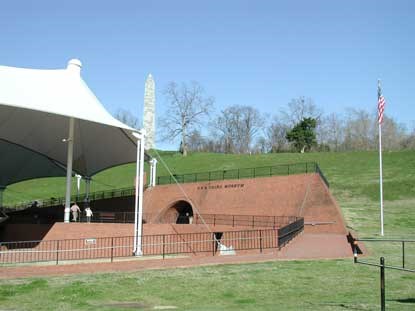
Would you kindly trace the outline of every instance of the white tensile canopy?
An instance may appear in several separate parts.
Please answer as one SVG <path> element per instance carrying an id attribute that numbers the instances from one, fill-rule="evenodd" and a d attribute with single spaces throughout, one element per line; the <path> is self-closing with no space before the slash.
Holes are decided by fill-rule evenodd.
<path id="1" fill-rule="evenodd" d="M 65 221 L 69 221 L 70 180 L 72 173 L 72 163 L 74 171 L 84 176 L 90 176 L 104 169 L 114 166 L 136 161 L 137 139 L 132 135 L 135 130 L 112 117 L 105 109 L 85 83 L 80 76 L 81 64 L 79 60 L 71 60 L 66 69 L 52 70 L 37 70 L 0 66 L 0 140 L 24 149 L 41 155 L 63 166 L 67 166 L 67 181 Z M 24 175 L 30 176 L 37 169 L 28 164 Z"/>
<path id="2" fill-rule="evenodd" d="M 66 143 L 62 141 L 69 138 L 68 132 L 70 120 L 74 119 L 74 138 L 73 169 L 83 176 L 90 176 L 106 168 L 116 165 L 135 161 L 136 139 L 132 135 L 133 129 L 112 117 L 105 109 L 85 83 L 80 76 L 81 65 L 79 61 L 71 60 L 65 70 L 37 70 L 0 66 L 0 138 L 44 155 L 66 166 L 67 158 Z"/>

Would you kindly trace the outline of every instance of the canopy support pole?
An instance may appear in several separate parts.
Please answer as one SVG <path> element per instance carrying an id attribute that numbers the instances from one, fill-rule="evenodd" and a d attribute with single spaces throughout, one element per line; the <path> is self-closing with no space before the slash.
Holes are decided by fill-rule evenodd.
<path id="1" fill-rule="evenodd" d="M 150 161 L 150 180 L 149 185 L 150 187 L 154 187 L 156 184 L 156 172 L 157 160 L 154 158 L 153 157 Z"/>
<path id="2" fill-rule="evenodd" d="M 69 223 L 70 221 L 70 209 L 72 178 L 73 151 L 74 133 L 74 125 L 75 121 L 74 118 L 70 118 L 69 121 L 69 135 L 66 141 L 68 143 L 67 152 L 67 164 L 66 187 L 65 205 L 64 214 L 64 223 Z"/>
<path id="3" fill-rule="evenodd" d="M 142 243 L 142 235 L 143 231 L 142 227 L 143 211 L 143 203 L 144 177 L 143 179 L 144 173 L 144 129 L 136 137 L 138 138 L 137 143 L 137 156 L 136 167 L 135 190 L 135 209 L 134 244 L 134 252 L 133 250 L 135 256 L 143 256 Z"/>
<path id="4" fill-rule="evenodd" d="M 90 192 L 91 178 L 88 176 L 84 176 L 85 184 L 85 189 L 84 204 L 84 208 L 89 207 L 90 196 Z"/>
<path id="5" fill-rule="evenodd" d="M 7 188 L 5 187 L 0 185 L 0 211 L 4 211 L 3 204 L 3 196 L 4 190 Z"/>

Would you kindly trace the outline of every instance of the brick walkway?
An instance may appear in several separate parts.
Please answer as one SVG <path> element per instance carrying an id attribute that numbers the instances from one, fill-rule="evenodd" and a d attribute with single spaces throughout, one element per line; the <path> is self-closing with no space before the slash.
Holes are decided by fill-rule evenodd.
<path id="1" fill-rule="evenodd" d="M 127 271 L 134 271 L 150 269 L 160 269 L 184 267 L 224 264 L 235 264 L 274 261 L 276 260 L 317 259 L 352 258 L 352 251 L 344 235 L 310 234 L 302 234 L 280 251 L 274 250 L 268 250 L 261 253 L 257 250 L 253 251 L 238 252 L 236 256 L 200 256 L 180 257 L 163 259 L 145 258 L 129 258 L 111 263 L 107 262 L 101 262 L 54 265 L 43 265 L 39 264 L 9 267 L 2 267 L 0 270 L 0 279 L 6 279 L 30 277 L 58 276 L 65 275 L 99 273 L 107 273 Z"/>

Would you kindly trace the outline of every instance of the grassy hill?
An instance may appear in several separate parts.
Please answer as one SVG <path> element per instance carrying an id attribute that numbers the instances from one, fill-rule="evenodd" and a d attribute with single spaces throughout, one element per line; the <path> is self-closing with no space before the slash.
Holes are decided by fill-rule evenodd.
<path id="1" fill-rule="evenodd" d="M 282 261 L 244 265 L 230 265 L 110 274 L 96 274 L 55 278 L 43 278 L 32 280 L 0 281 L 0 299 L 3 308 L 25 310 L 123 310 L 123 304 L 138 303 L 143 310 L 152 310 L 158 306 L 176 306 L 180 310 L 379 310 L 379 273 L 377 268 L 352 264 L 352 259 L 345 260 L 293 261 L 286 262 Z M 192 154 L 186 158 L 174 153 L 162 153 L 162 158 L 172 172 L 178 174 L 223 169 L 261 166 L 310 161 L 318 162 L 331 184 L 331 190 L 340 204 L 349 226 L 358 231 L 359 235 L 374 237 L 379 235 L 378 170 L 378 154 L 374 152 L 351 152 L 345 153 L 277 154 L 261 155 L 229 155 L 200 153 Z M 385 232 L 387 238 L 396 237 L 415 238 L 415 151 L 410 151 L 384 153 Z M 387 310 L 415 310 L 415 274 L 386 270 L 386 288 Z M 63 195 L 64 179 L 53 178 L 26 182 L 13 185 L 6 190 L 6 202 Z M 131 187 L 134 179 L 134 165 L 125 165 L 102 172 L 94 177 L 93 191 L 115 187 Z M 380 256 L 385 256 L 388 265 L 400 265 L 400 244 L 366 243 L 370 252 L 367 260 L 378 262 Z M 415 246 L 406 244 L 407 267 L 415 269 Z M 166 168 L 160 163 L 158 175 L 167 175 Z"/>
<path id="2" fill-rule="evenodd" d="M 286 153 L 278 154 L 243 155 L 233 155 L 206 153 L 192 153 L 186 157 L 174 152 L 162 152 L 155 154 L 159 158 L 158 171 L 158 176 L 164 176 L 169 175 L 167 168 L 174 174 L 178 174 L 239 168 L 257 167 L 282 164 L 312 161 L 317 161 L 330 182 L 331 190 L 342 207 L 349 226 L 365 235 L 373 235 L 378 233 L 379 207 L 379 173 L 378 152 L 311 153 L 301 154 Z M 384 163 L 384 188 L 386 233 L 395 235 L 406 235 L 412 233 L 412 229 L 415 225 L 415 217 L 409 217 L 408 213 L 415 216 L 412 206 L 415 201 L 415 151 L 400 151 L 383 153 Z M 4 197 L 5 204 L 37 199 L 64 196 L 65 182 L 64 178 L 44 178 L 10 185 L 6 190 Z M 106 170 L 94 176 L 91 187 L 91 191 L 96 191 L 133 186 L 135 170 L 135 164 L 128 164 Z M 82 184 L 81 192 L 85 191 Z M 408 223 L 402 227 L 402 222 Z"/>

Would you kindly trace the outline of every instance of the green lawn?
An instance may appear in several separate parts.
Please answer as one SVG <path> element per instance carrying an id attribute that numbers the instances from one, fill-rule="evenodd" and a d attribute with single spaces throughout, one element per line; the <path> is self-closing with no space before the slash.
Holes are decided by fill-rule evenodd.
<path id="1" fill-rule="evenodd" d="M 333 260 L 329 261 L 298 261 L 188 268 L 112 274 L 96 274 L 55 278 L 46 278 L 0 281 L 0 310 L 128 310 L 128 306 L 140 310 L 152 310 L 156 307 L 175 306 L 180 310 L 379 310 L 379 274 L 376 268 L 352 264 L 352 260 Z M 176 174 L 243 167 L 253 167 L 309 161 L 317 161 L 330 182 L 332 191 L 341 206 L 349 227 L 357 231 L 361 237 L 379 237 L 378 168 L 378 154 L 374 152 L 249 155 L 193 154 L 184 159 L 176 154 L 163 153 L 163 159 Z M 415 151 L 384 152 L 385 232 L 387 237 L 415 238 Z M 386 270 L 387 310 L 415 310 L 415 274 Z M 31 197 L 38 198 L 63 195 L 64 179 L 44 179 L 12 185 L 6 192 L 6 202 L 13 202 Z M 112 186 L 121 187 L 132 186 L 134 178 L 134 165 L 125 165 L 101 173 L 94 177 L 93 190 L 105 189 Z M 366 243 L 371 253 L 367 260 L 378 262 L 380 256 L 384 256 L 389 264 L 400 264 L 400 244 Z M 415 246 L 407 245 L 407 266 L 415 269 Z M 167 175 L 166 170 L 159 164 L 159 175 Z"/>

